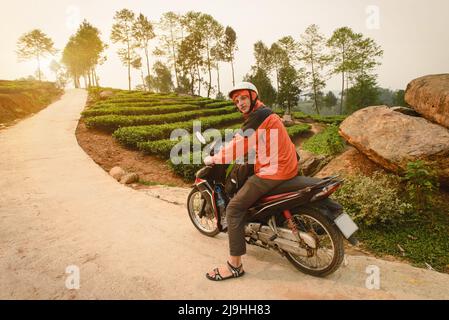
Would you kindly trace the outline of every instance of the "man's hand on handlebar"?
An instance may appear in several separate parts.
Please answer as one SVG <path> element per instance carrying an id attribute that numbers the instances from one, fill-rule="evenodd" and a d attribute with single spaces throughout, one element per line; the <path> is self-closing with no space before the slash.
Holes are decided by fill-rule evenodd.
<path id="1" fill-rule="evenodd" d="M 213 157 L 209 156 L 208 156 L 204 158 L 204 164 L 207 166 L 212 166 L 214 164 Z"/>

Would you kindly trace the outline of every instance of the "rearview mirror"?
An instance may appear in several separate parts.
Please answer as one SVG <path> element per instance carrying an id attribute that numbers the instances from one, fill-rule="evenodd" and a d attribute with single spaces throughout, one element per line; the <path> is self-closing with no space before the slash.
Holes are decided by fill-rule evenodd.
<path id="1" fill-rule="evenodd" d="M 206 141 L 204 137 L 201 133 L 202 132 L 196 131 L 195 134 L 196 137 L 201 144 L 206 144 Z"/>

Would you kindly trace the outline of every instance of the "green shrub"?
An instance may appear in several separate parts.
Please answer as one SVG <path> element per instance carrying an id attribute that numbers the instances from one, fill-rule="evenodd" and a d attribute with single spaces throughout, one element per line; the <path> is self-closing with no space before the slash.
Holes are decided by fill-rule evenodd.
<path id="1" fill-rule="evenodd" d="M 234 103 L 231 101 L 226 101 L 222 102 L 216 102 L 204 104 L 206 105 L 204 106 L 210 108 L 215 107 L 219 107 L 230 106 L 234 106 Z"/>
<path id="2" fill-rule="evenodd" d="M 142 151 L 146 154 L 152 155 L 156 156 L 160 158 L 167 159 L 171 156 L 170 155 L 171 150 L 181 141 L 177 140 L 163 139 L 161 140 L 141 142 L 137 143 L 137 148 L 141 151 Z M 191 142 L 186 142 L 189 143 Z"/>
<path id="3" fill-rule="evenodd" d="M 185 121 L 183 122 L 179 122 L 167 124 L 142 126 L 128 127 L 120 128 L 114 132 L 113 136 L 120 142 L 125 145 L 131 147 L 136 147 L 138 142 L 166 139 L 170 136 L 171 132 L 176 129 L 183 129 L 192 132 L 193 128 L 193 121 Z M 201 121 L 201 128 L 204 130 L 220 126 L 237 123 L 242 121 L 242 115 L 237 112 L 231 114 L 198 118 L 197 121 Z"/>
<path id="4" fill-rule="evenodd" d="M 338 132 L 338 127 L 334 125 L 330 125 L 322 132 L 315 135 L 306 141 L 303 146 L 303 149 L 311 152 L 315 154 L 326 155 L 334 155 L 339 153 L 343 151 L 345 147 L 345 142 L 341 137 Z"/>
<path id="5" fill-rule="evenodd" d="M 297 124 L 299 125 L 294 125 L 287 128 L 286 128 L 288 133 L 291 138 L 293 138 L 301 134 L 310 130 L 310 125 L 306 124 Z"/>
<path id="6" fill-rule="evenodd" d="M 172 170 L 178 175 L 182 177 L 183 179 L 187 181 L 191 181 L 195 179 L 195 173 L 205 165 L 203 164 L 193 164 L 193 155 L 191 152 L 189 156 L 190 162 L 191 163 L 185 163 L 174 164 L 171 159 L 167 160 L 167 162 Z M 201 157 L 200 153 L 197 155 Z M 178 160 L 181 157 L 177 157 Z"/>
<path id="7" fill-rule="evenodd" d="M 118 107 L 94 108 L 82 112 L 83 117 L 88 117 L 106 115 L 149 115 L 166 114 L 170 113 L 187 111 L 198 110 L 201 108 L 196 105 L 187 105 L 175 105 L 163 106 L 141 107 L 128 107 L 124 108 L 122 107 Z"/>
<path id="8" fill-rule="evenodd" d="M 154 155 L 158 157 L 168 159 L 170 155 L 171 150 L 181 141 L 179 140 L 163 139 L 162 140 L 139 142 L 137 145 L 137 148 L 142 151 L 146 154 Z M 225 131 L 231 129 L 233 130 L 238 129 L 242 126 L 239 124 L 225 128 L 220 129 L 220 133 L 223 138 L 227 132 Z M 184 137 L 186 144 L 192 145 L 194 139 L 192 135 L 187 136 L 189 137 Z M 207 135 L 203 133 L 207 141 L 209 141 Z"/>
<path id="9" fill-rule="evenodd" d="M 347 116 L 345 115 L 324 116 L 317 115 L 311 115 L 310 118 L 317 122 L 329 124 L 333 124 L 338 125 L 345 120 Z"/>
<path id="10" fill-rule="evenodd" d="M 158 107 L 162 106 L 181 105 L 195 105 L 199 106 L 201 104 L 197 102 L 192 102 L 185 100 L 186 101 L 162 100 L 144 100 L 142 101 L 104 101 L 96 103 L 92 108 L 99 108 L 118 107 L 123 108 L 134 107 L 132 108 L 141 107 L 150 107 L 154 106 Z"/>
<path id="11" fill-rule="evenodd" d="M 370 177 L 359 175 L 348 177 L 341 188 L 332 197 L 343 206 L 348 214 L 352 216 L 356 222 L 366 226 L 389 223 L 400 223 L 403 216 L 411 211 L 412 205 L 403 199 L 400 183 L 401 179 L 394 175 L 376 172 Z"/>
<path id="12" fill-rule="evenodd" d="M 113 115 L 98 116 L 86 118 L 85 123 L 88 128 L 94 128 L 110 132 L 122 127 L 126 127 L 144 125 L 161 124 L 185 121 L 202 116 L 222 115 L 231 113 L 235 111 L 233 107 L 225 107 L 227 108 L 213 109 L 207 109 L 194 111 L 190 111 L 166 114 L 158 115 L 129 116 Z"/>
<path id="13" fill-rule="evenodd" d="M 300 111 L 295 111 L 297 112 L 292 112 L 292 116 L 296 119 L 306 119 L 311 117 L 307 115 Z"/>
<path id="14" fill-rule="evenodd" d="M 311 119 L 315 121 L 316 122 L 339 125 L 342 121 L 344 121 L 347 116 L 345 115 L 322 116 L 320 115 L 309 115 L 302 113 L 304 112 L 297 111 L 299 112 L 294 112 L 292 113 L 294 118 L 297 119 L 303 119 L 303 120 L 307 119 Z"/>
<path id="15" fill-rule="evenodd" d="M 88 94 L 90 98 L 91 104 L 93 104 L 96 102 L 101 100 L 100 93 L 103 89 L 98 87 L 92 87 L 88 89 Z"/>
<path id="16" fill-rule="evenodd" d="M 281 117 L 284 115 L 285 111 L 283 109 L 277 108 L 272 109 L 273 112 Z"/>
<path id="17" fill-rule="evenodd" d="M 416 210 L 421 211 L 430 210 L 435 204 L 435 197 L 439 187 L 438 176 L 435 170 L 430 166 L 420 159 L 416 161 L 407 163 L 407 167 L 403 180 L 406 184 L 406 190 L 409 198 Z"/>

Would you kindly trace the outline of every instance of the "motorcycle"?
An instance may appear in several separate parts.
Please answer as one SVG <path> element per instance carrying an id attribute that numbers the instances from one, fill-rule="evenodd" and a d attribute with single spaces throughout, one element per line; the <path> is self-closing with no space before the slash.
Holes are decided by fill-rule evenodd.
<path id="1" fill-rule="evenodd" d="M 332 176 L 321 179 L 302 176 L 298 176 L 283 183 L 254 203 L 248 211 L 245 229 L 245 239 L 248 244 L 275 250 L 287 259 L 297 269 L 312 276 L 323 277 L 333 273 L 339 268 L 344 258 L 344 238 L 352 244 L 356 246 L 357 240 L 354 235 L 358 228 L 349 215 L 344 212 L 341 205 L 329 198 L 344 182 L 336 176 Z M 214 237 L 221 232 L 226 232 L 226 207 L 233 195 L 225 193 L 224 182 L 226 169 L 225 165 L 216 164 L 212 166 L 205 166 L 196 173 L 196 180 L 187 199 L 187 206 L 190 219 L 196 228 L 203 234 L 210 237 Z M 196 133 L 197 139 L 205 144 L 205 139 L 200 133 Z"/>

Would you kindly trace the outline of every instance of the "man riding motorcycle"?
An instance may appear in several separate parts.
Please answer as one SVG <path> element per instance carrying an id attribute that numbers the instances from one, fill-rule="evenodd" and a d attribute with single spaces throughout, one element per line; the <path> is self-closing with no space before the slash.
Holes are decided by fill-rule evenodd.
<path id="1" fill-rule="evenodd" d="M 218 281 L 239 277 L 244 275 L 242 256 L 246 253 L 245 226 L 247 210 L 261 197 L 284 182 L 293 178 L 298 175 L 298 160 L 296 150 L 280 118 L 259 99 L 257 88 L 250 82 L 240 82 L 229 93 L 229 97 L 243 115 L 245 119 L 242 129 L 244 135 L 236 134 L 232 140 L 213 156 L 208 156 L 203 160 L 206 165 L 229 163 L 247 154 L 250 150 L 255 149 L 254 175 L 250 177 L 230 201 L 226 209 L 227 226 L 228 230 L 230 255 L 226 266 L 218 267 L 205 275 L 209 280 Z"/>

